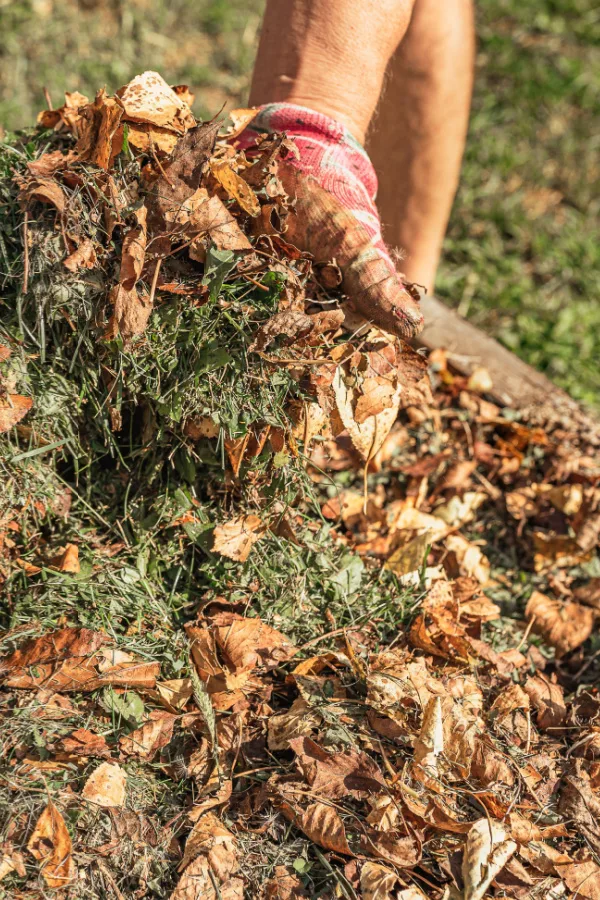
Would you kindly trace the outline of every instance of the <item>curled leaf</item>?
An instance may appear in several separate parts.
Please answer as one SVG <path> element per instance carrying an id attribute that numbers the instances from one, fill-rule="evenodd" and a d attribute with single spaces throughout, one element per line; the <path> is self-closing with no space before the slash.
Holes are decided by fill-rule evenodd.
<path id="1" fill-rule="evenodd" d="M 462 870 L 464 885 L 464 900 L 482 900 L 489 886 L 493 880 L 502 870 L 517 848 L 516 842 L 509 838 L 505 827 L 499 821 L 483 818 L 475 822 L 468 833 L 463 857 Z"/>

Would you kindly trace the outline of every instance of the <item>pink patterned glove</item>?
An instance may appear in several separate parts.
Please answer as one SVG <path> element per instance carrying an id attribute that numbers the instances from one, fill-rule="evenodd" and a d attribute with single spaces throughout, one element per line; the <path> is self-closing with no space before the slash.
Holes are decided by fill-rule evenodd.
<path id="1" fill-rule="evenodd" d="M 278 103 L 264 106 L 239 139 L 243 149 L 251 149 L 260 133 L 284 132 L 294 139 L 299 152 L 298 160 L 291 157 L 280 165 L 280 176 L 288 193 L 296 199 L 295 211 L 285 235 L 286 240 L 311 253 L 318 263 L 337 262 L 343 275 L 343 287 L 360 313 L 377 324 L 404 337 L 413 336 L 421 330 L 423 322 L 416 293 L 400 279 L 382 237 L 381 225 L 375 202 L 377 179 L 374 169 L 364 149 L 344 126 L 325 115 L 294 104 Z"/>

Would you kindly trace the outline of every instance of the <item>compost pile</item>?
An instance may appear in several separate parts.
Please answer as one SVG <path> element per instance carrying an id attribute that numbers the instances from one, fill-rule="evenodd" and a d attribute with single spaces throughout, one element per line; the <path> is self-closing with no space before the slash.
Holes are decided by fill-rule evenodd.
<path id="1" fill-rule="evenodd" d="M 229 123 L 196 124 L 187 87 L 170 88 L 156 73 L 144 73 L 111 97 L 68 94 L 63 108 L 41 112 L 37 130 L 0 147 L 0 432 L 0 580 L 3 589 L 0 896 L 90 898 L 387 898 L 600 897 L 600 695 L 596 617 L 600 606 L 598 437 L 557 419 L 547 426 L 491 402 L 485 369 L 466 380 L 453 373 L 442 350 L 428 358 L 360 318 L 343 294 L 336 261 L 320 266 L 285 240 L 286 220 L 295 210 L 278 177 L 278 163 L 296 152 L 285 135 L 270 135 L 244 154 L 237 141 L 254 112 L 237 110 Z"/>

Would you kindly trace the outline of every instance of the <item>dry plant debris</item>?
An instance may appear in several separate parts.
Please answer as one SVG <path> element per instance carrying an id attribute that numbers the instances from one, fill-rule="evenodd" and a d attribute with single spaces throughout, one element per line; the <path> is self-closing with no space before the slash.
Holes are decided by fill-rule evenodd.
<path id="1" fill-rule="evenodd" d="M 490 403 L 488 374 L 482 368 L 468 381 L 453 374 L 442 351 L 425 357 L 360 317 L 337 286 L 334 259 L 327 274 L 286 240 L 285 224 L 294 207 L 278 176 L 278 161 L 295 150 L 283 134 L 267 138 L 246 156 L 235 144 L 252 111 L 235 111 L 230 129 L 194 122 L 186 87 L 171 88 L 155 73 L 144 73 L 111 97 L 68 94 L 63 107 L 40 114 L 40 133 L 7 149 L 3 179 L 5 292 L 0 337 L 0 424 L 6 490 L 0 501 L 0 577 L 8 600 L 0 670 L 3 709 L 0 886 L 7 896 L 32 899 L 49 890 L 68 898 L 364 898 L 370 900 L 600 897 L 600 766 L 597 617 L 600 609 L 598 437 L 563 421 L 541 422 Z"/>

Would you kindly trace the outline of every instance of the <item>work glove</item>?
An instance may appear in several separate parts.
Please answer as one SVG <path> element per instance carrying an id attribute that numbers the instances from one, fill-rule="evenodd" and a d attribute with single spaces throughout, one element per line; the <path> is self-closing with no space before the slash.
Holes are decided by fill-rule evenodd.
<path id="1" fill-rule="evenodd" d="M 406 338 L 416 335 L 424 325 L 416 291 L 397 271 L 383 240 L 380 220 L 376 205 L 377 177 L 366 151 L 344 126 L 325 115 L 297 105 L 277 103 L 264 106 L 239 138 L 241 147 L 251 152 L 261 134 L 284 133 L 293 138 L 297 151 L 278 163 L 278 175 L 288 195 L 294 202 L 286 223 L 285 239 L 301 250 L 309 252 L 318 264 L 337 263 L 342 275 L 342 288 L 360 314 L 380 327 Z"/>

